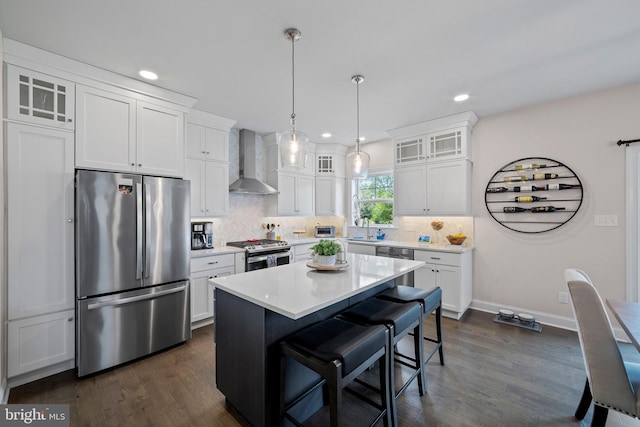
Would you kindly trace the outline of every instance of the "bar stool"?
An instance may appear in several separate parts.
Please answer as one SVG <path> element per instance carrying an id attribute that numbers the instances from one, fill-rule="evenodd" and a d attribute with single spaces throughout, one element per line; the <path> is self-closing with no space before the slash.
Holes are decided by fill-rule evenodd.
<path id="1" fill-rule="evenodd" d="M 392 357 L 392 350 L 389 345 L 388 331 L 385 327 L 377 325 L 365 326 L 335 317 L 314 324 L 286 338 L 280 345 L 283 356 L 289 357 L 319 374 L 322 378 L 321 382 L 286 405 L 284 401 L 284 380 L 280 388 L 280 420 L 284 421 L 285 417 L 298 426 L 303 425 L 293 418 L 287 411 L 325 383 L 329 397 L 330 411 L 330 426 L 335 427 L 339 425 L 339 418 L 342 414 L 342 391 L 358 376 L 370 367 L 374 362 L 379 361 L 379 381 L 382 406 L 363 396 L 355 394 L 381 411 L 371 425 L 375 425 L 383 417 L 385 426 L 396 426 L 392 420 L 391 401 L 392 385 L 389 375 Z M 281 376 L 284 375 L 286 359 L 281 357 Z"/>
<path id="2" fill-rule="evenodd" d="M 426 388 L 426 380 L 424 372 L 424 354 L 422 342 L 423 330 L 423 313 L 420 304 L 415 302 L 399 303 L 376 298 L 370 298 L 340 313 L 339 317 L 359 323 L 373 325 L 385 325 L 389 330 L 389 344 L 391 356 L 391 363 L 394 359 L 394 348 L 397 343 L 412 331 L 414 338 L 415 360 L 415 366 L 404 364 L 414 369 L 410 377 L 396 393 L 395 390 L 395 375 L 392 362 L 389 370 L 392 392 L 394 397 L 391 401 L 392 415 L 394 426 L 397 421 L 396 399 L 403 393 L 414 379 L 418 378 L 419 395 L 424 395 Z"/>
<path id="3" fill-rule="evenodd" d="M 375 296 L 382 299 L 400 303 L 417 302 L 421 304 L 425 318 L 435 310 L 436 322 L 436 339 L 424 336 L 424 340 L 437 344 L 425 358 L 425 364 L 429 361 L 437 351 L 439 352 L 440 364 L 444 366 L 444 352 L 442 336 L 442 292 L 440 287 L 436 287 L 429 289 L 424 289 L 407 286 L 399 285 Z M 414 360 L 407 356 L 399 354 L 405 358 L 410 360 Z"/>

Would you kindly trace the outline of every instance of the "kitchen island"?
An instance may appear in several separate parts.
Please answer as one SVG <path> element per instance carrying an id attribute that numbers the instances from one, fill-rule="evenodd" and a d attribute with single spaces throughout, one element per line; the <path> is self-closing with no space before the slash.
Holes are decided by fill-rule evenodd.
<path id="1" fill-rule="evenodd" d="M 215 291 L 216 386 L 225 396 L 228 404 L 254 426 L 267 426 L 280 425 L 278 418 L 278 402 L 280 390 L 280 378 L 279 341 L 288 335 L 312 324 L 335 315 L 349 307 L 394 285 L 394 279 L 422 266 L 424 262 L 355 254 L 347 254 L 348 267 L 338 271 L 317 271 L 301 262 L 224 277 L 211 279 Z M 291 361 L 286 367 L 285 401 L 319 381 L 316 374 Z M 293 410 L 301 421 L 321 405 L 320 395 L 312 396 L 309 401 Z"/>

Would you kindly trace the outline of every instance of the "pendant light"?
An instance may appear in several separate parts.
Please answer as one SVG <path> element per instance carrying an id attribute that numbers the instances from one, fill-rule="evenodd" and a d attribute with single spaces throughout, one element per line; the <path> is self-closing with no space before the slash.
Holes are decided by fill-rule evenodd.
<path id="1" fill-rule="evenodd" d="M 370 161 L 370 157 L 368 153 L 360 150 L 360 140 L 361 142 L 359 126 L 359 85 L 363 82 L 364 78 L 362 75 L 353 75 L 351 81 L 356 84 L 357 112 L 357 124 L 356 145 L 355 150 L 347 155 L 346 161 L 350 176 L 353 179 L 363 179 L 367 178 Z"/>
<path id="2" fill-rule="evenodd" d="M 292 101 L 291 130 L 279 134 L 278 143 L 282 167 L 289 168 L 300 169 L 306 167 L 308 149 L 309 147 L 309 139 L 306 134 L 296 129 L 295 120 L 296 120 L 295 109 L 295 42 L 301 38 L 301 33 L 298 29 L 292 28 L 288 28 L 284 33 L 287 39 L 291 41 L 292 51 Z"/>

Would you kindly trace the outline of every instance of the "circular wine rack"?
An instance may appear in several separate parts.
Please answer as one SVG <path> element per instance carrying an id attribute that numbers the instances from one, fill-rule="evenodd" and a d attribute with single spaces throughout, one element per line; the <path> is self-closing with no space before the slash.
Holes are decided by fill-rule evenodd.
<path id="1" fill-rule="evenodd" d="M 581 206 L 583 198 L 583 188 L 580 179 L 569 167 L 558 161 L 541 157 L 530 157 L 517 160 L 505 165 L 492 176 L 485 190 L 485 204 L 490 215 L 503 226 L 514 231 L 526 233 L 540 233 L 558 228 L 575 216 Z"/>

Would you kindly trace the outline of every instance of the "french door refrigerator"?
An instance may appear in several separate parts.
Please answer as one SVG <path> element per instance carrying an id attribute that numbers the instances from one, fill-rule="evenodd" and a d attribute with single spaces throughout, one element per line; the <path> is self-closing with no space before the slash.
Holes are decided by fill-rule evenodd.
<path id="1" fill-rule="evenodd" d="M 152 177 L 133 174 L 78 170 L 76 176 L 76 290 L 77 302 L 76 359 L 78 376 L 84 376 L 126 362 L 188 340 L 191 336 L 189 287 L 190 257 L 190 182 L 181 179 Z"/>

